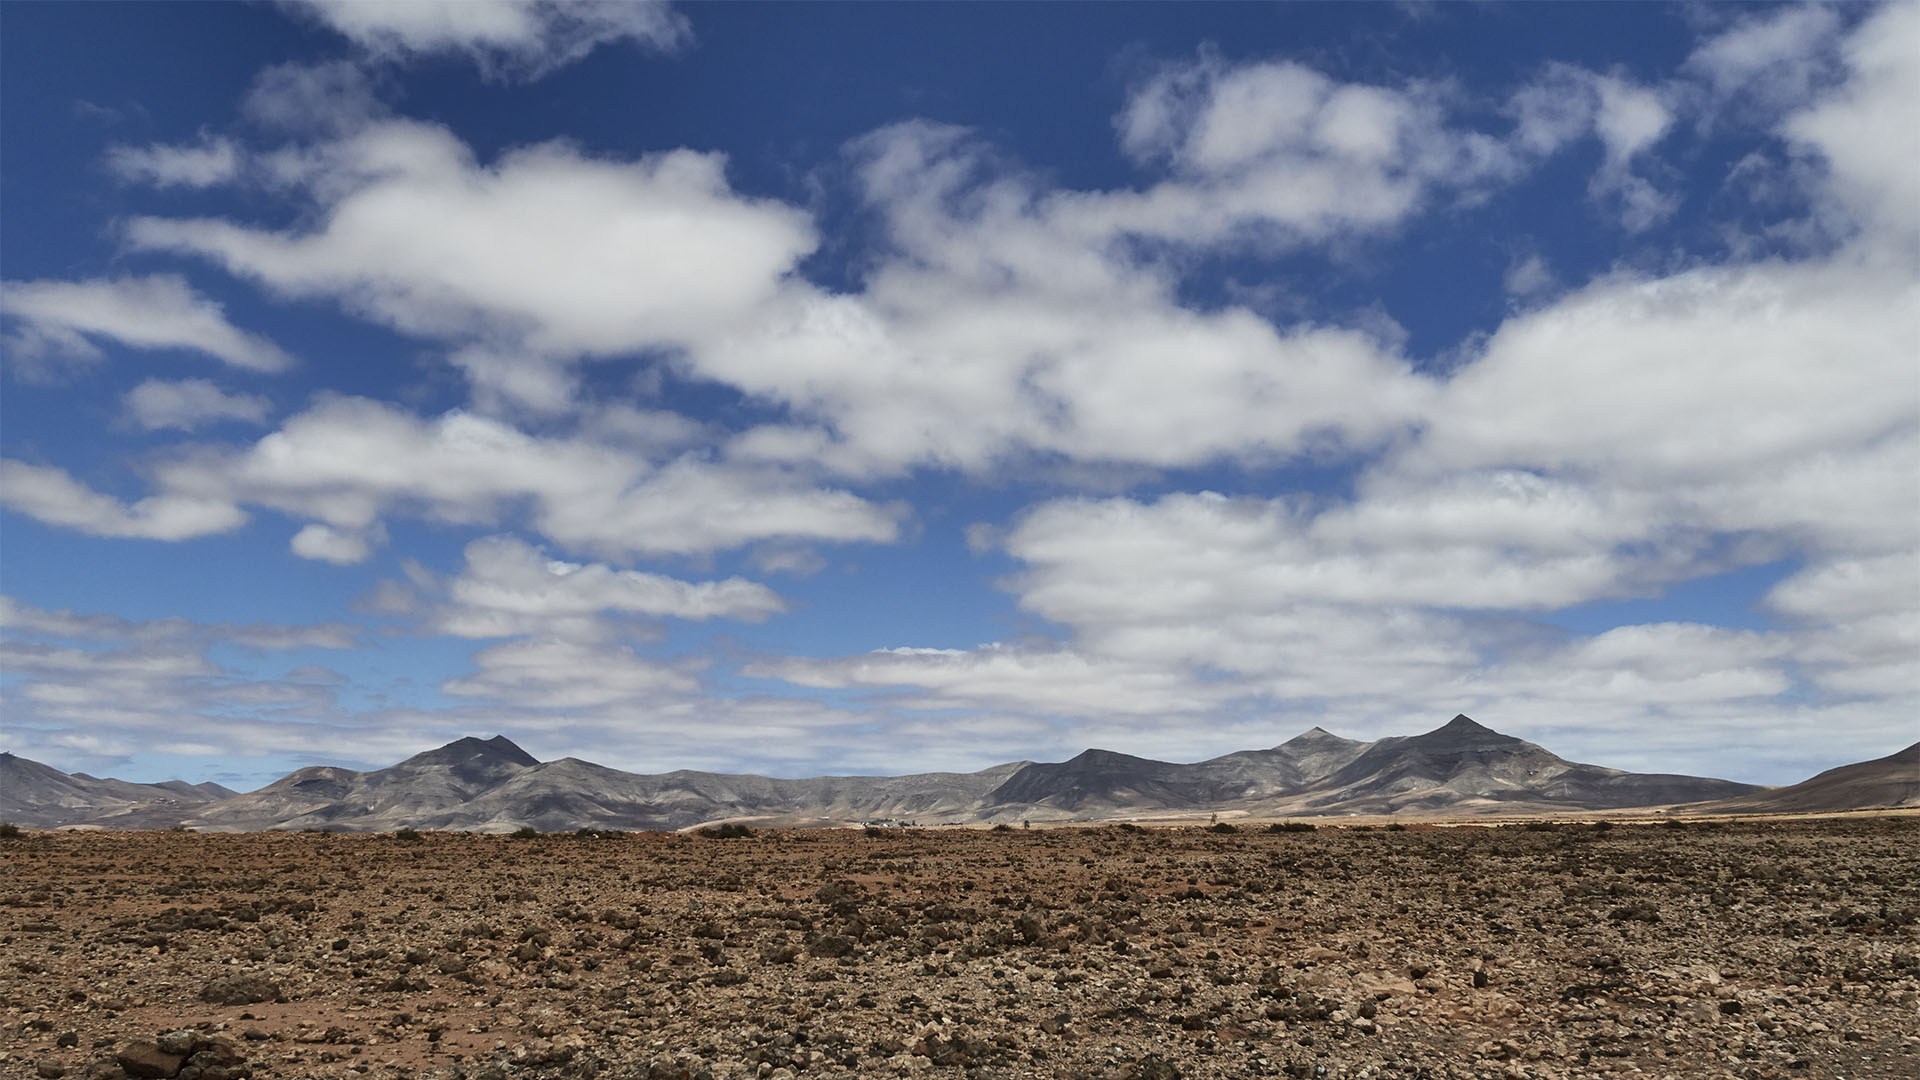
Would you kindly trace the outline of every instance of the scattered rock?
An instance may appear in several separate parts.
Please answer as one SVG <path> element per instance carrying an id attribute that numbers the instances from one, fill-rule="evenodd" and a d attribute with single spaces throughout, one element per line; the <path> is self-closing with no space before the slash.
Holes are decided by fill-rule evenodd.
<path id="1" fill-rule="evenodd" d="M 244 974 L 216 978 L 205 984 L 199 996 L 202 1001 L 223 1005 L 243 1005 L 264 1002 L 277 1002 L 284 999 L 280 984 L 262 976 Z"/>

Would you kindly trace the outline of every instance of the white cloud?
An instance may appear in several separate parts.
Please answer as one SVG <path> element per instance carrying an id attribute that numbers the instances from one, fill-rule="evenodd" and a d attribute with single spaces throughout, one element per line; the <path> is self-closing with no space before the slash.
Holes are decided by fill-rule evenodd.
<path id="1" fill-rule="evenodd" d="M 569 626 L 581 628 L 602 613 L 698 621 L 719 618 L 759 621 L 786 610 L 780 597 L 765 586 L 739 578 L 694 583 L 658 574 L 550 559 L 530 544 L 509 536 L 492 536 L 467 544 L 463 571 L 445 586 L 451 605 L 435 617 L 439 631 L 472 638 L 545 632 L 566 638 Z"/>
<path id="2" fill-rule="evenodd" d="M 1634 164 L 1665 136 L 1673 125 L 1673 114 L 1659 93 L 1616 76 L 1595 76 L 1592 83 L 1598 99 L 1594 125 L 1605 149 L 1604 163 L 1594 179 L 1591 191 L 1598 197 L 1612 200 L 1626 230 L 1639 232 L 1670 217 L 1679 207 L 1679 197 L 1659 191 L 1649 180 L 1633 171 Z"/>
<path id="3" fill-rule="evenodd" d="M 255 649 L 354 648 L 360 632 L 356 626 L 333 622 L 307 625 L 204 623 L 177 617 L 153 620 L 131 620 L 108 614 L 79 614 L 67 610 L 47 611 L 5 596 L 0 596 L 0 629 L 59 638 L 150 645 L 172 643 L 227 643 Z"/>
<path id="4" fill-rule="evenodd" d="M 1771 607 L 1790 615 L 1819 622 L 1848 621 L 1920 610 L 1920 550 L 1910 549 L 1862 558 L 1842 558 L 1810 566 L 1775 586 L 1766 597 Z"/>
<path id="5" fill-rule="evenodd" d="M 1014 708 L 1026 712 L 1077 717 L 1196 715 L 1221 704 L 1227 695 L 1194 683 L 1178 671 L 1140 667 L 1055 648 L 1027 648 L 993 643 L 970 650 L 899 648 L 824 660 L 795 657 L 757 662 L 744 669 L 748 676 L 779 679 L 815 688 L 915 688 L 894 698 L 893 705 L 912 709 L 977 708 Z"/>
<path id="6" fill-rule="evenodd" d="M 142 382 L 125 395 L 123 403 L 128 416 L 139 428 L 149 431 L 172 428 L 191 431 L 209 422 L 234 421 L 256 424 L 264 423 L 271 409 L 271 403 L 264 395 L 228 394 L 205 379 L 166 380 L 150 379 Z"/>
<path id="7" fill-rule="evenodd" d="M 92 338 L 105 338 L 135 349 L 185 349 L 203 353 L 240 369 L 270 373 L 282 371 L 293 364 L 290 357 L 267 339 L 238 330 L 227 321 L 221 305 L 197 293 L 178 275 L 156 275 L 143 278 L 97 279 L 82 281 L 10 281 L 0 284 L 0 312 L 16 322 L 6 344 L 18 357 L 35 358 L 58 356 L 90 361 L 101 354 Z"/>
<path id="8" fill-rule="evenodd" d="M 1811 264 L 1762 263 L 1740 268 L 1702 269 L 1654 280 L 1627 276 L 1602 280 L 1549 306 L 1511 319 L 1492 336 L 1478 361 L 1459 372 L 1436 401 L 1432 427 L 1404 463 L 1411 470 L 1515 466 L 1607 475 L 1612 484 L 1698 485 L 1754 476 L 1773 483 L 1783 469 L 1812 467 L 1822 451 L 1865 450 L 1920 423 L 1913 394 L 1887 391 L 1911 383 L 1911 341 L 1920 340 L 1920 285 L 1910 278 L 1874 272 L 1843 261 Z M 1782 505 L 1775 514 L 1777 523 L 1804 521 L 1793 505 Z"/>
<path id="9" fill-rule="evenodd" d="M 1565 63 L 1552 63 L 1539 77 L 1513 94 L 1507 107 L 1516 119 L 1516 144 L 1534 155 L 1544 156 L 1590 134 L 1602 143 L 1603 161 L 1589 182 L 1589 197 L 1612 213 L 1628 231 L 1641 231 L 1671 216 L 1679 207 L 1678 196 L 1661 191 L 1641 173 L 1653 150 L 1675 123 L 1675 109 L 1670 90 L 1642 85 L 1620 74 L 1603 74 Z"/>
<path id="10" fill-rule="evenodd" d="M 341 718 L 328 685 L 310 678 L 254 680 L 237 674 L 208 658 L 215 646 L 253 650 L 352 649 L 359 646 L 360 629 L 340 622 L 308 625 L 205 623 L 183 619 L 131 620 L 112 615 L 49 611 L 0 596 L 0 669 L 10 678 L 5 701 L 11 750 L 68 769 L 90 767 L 97 771 L 141 754 L 178 753 L 224 757 L 357 745 L 333 723 Z M 366 731 L 372 753 L 389 745 L 379 731 Z"/>
<path id="11" fill-rule="evenodd" d="M 1841 20 L 1832 8 L 1808 4 L 1774 7 L 1738 21 L 1698 46 L 1683 65 L 1687 72 L 1705 80 L 1718 108 L 1752 108 L 1756 103 L 1772 109 L 1803 104 L 1830 74 L 1829 54 L 1841 29 Z"/>
<path id="12" fill-rule="evenodd" d="M 737 196 L 726 184 L 721 156 L 679 150 L 627 162 L 590 157 L 560 142 L 521 148 L 484 167 L 445 128 L 393 120 L 286 160 L 289 179 L 301 172 L 319 203 L 320 224 L 309 232 L 272 232 L 215 220 L 134 219 L 127 236 L 137 247 L 204 255 L 287 296 L 338 298 L 352 310 L 411 334 L 446 340 L 462 349 L 456 359 L 484 388 L 550 412 L 568 400 L 566 376 L 550 369 L 578 357 L 619 355 L 679 345 L 730 324 L 768 300 L 780 280 L 816 242 L 806 215 L 780 204 Z"/>
<path id="13" fill-rule="evenodd" d="M 1036 452 L 1087 461 L 1186 467 L 1224 458 L 1269 461 L 1334 447 L 1376 443 L 1419 414 L 1431 387 L 1364 333 L 1310 326 L 1283 333 L 1243 308 L 1199 315 L 1157 296 L 1061 297 L 1042 286 L 981 291 L 902 268 L 884 273 L 863 298 L 800 295 L 690 357 L 697 371 L 791 406 L 800 416 L 819 420 L 827 430 L 788 426 L 748 431 L 729 451 L 740 460 L 819 461 L 849 474 L 885 473 L 920 464 L 982 472 Z"/>
<path id="14" fill-rule="evenodd" d="M 1375 604 L 1546 611 L 1624 590 L 1628 564 L 1610 549 L 1644 530 L 1646 509 L 1624 502 L 1608 504 L 1587 491 L 1524 474 L 1463 476 L 1440 489 L 1409 488 L 1316 513 L 1304 502 L 1177 494 L 1144 504 L 1129 499 L 1057 500 L 1029 511 L 1007 539 L 1006 550 L 1031 568 L 1019 582 L 1023 608 L 1094 634 L 1137 611 L 1160 611 L 1172 620 L 1201 620 L 1242 612 L 1283 612 L 1296 605 Z"/>
<path id="15" fill-rule="evenodd" d="M 466 55 L 488 78 L 528 82 L 581 59 L 599 45 L 628 39 L 645 47 L 664 50 L 680 46 L 690 38 L 686 23 L 662 0 L 379 0 L 282 0 L 288 6 L 307 13 L 380 59 L 451 53 Z"/>
<path id="16" fill-rule="evenodd" d="M 1136 196 L 1114 193 L 1073 197 L 1060 207 L 1060 215 L 1085 227 L 1142 233 L 1180 244 L 1221 242 L 1238 228 L 1268 239 L 1325 240 L 1347 230 L 1371 231 L 1393 226 L 1418 210 L 1438 191 L 1469 189 L 1514 178 L 1530 163 L 1502 137 L 1453 128 L 1428 88 L 1343 84 L 1300 64 L 1285 62 L 1227 64 L 1209 55 L 1192 64 L 1168 67 L 1134 92 L 1117 122 L 1123 148 L 1139 162 L 1166 162 L 1175 177 Z"/>
<path id="17" fill-rule="evenodd" d="M 749 554 L 750 563 L 759 571 L 766 574 L 783 574 L 799 577 L 809 577 L 827 568 L 827 559 L 810 545 L 776 541 L 757 545 Z"/>
<path id="18" fill-rule="evenodd" d="M 474 654 L 475 674 L 445 681 L 440 688 L 446 693 L 466 697 L 484 697 L 522 708 L 583 709 L 635 703 L 663 695 L 690 694 L 698 689 L 698 680 L 682 667 L 645 658 L 622 646 L 583 643 L 558 639 L 530 639 L 493 646 Z"/>
<path id="19" fill-rule="evenodd" d="M 364 398 L 326 398 L 244 451 L 202 451 L 156 467 L 157 486 L 179 498 L 261 504 L 330 528 L 330 534 L 311 533 L 308 544 L 350 555 L 350 550 L 320 543 L 335 534 L 357 535 L 392 513 L 416 514 L 436 521 L 472 525 L 498 524 L 519 506 L 529 505 L 532 527 L 566 548 L 624 558 L 637 554 L 702 554 L 771 539 L 888 542 L 896 537 L 898 510 L 874 505 L 845 491 L 816 489 L 776 471 L 725 465 L 687 455 L 657 466 L 627 451 L 583 438 L 533 437 L 499 421 L 456 411 L 428 421 Z"/>
<path id="20" fill-rule="evenodd" d="M 162 187 L 181 187 L 205 188 L 229 182 L 239 174 L 242 158 L 241 150 L 230 139 L 203 135 L 198 145 L 174 145 L 158 144 L 145 147 L 115 146 L 108 152 L 108 166 L 124 180 Z"/>
<path id="21" fill-rule="evenodd" d="M 97 536 L 167 540 L 172 541 L 232 531 L 248 519 L 238 507 L 222 499 L 168 493 L 146 497 L 129 506 L 110 496 L 90 489 L 59 468 L 0 459 L 0 504 L 44 523 L 69 528 Z"/>
<path id="22" fill-rule="evenodd" d="M 967 185 L 990 166 L 990 156 L 961 133 L 910 123 L 869 136 L 856 149 L 871 201 L 884 213 L 898 255 L 869 272 L 862 293 L 834 295 L 792 285 L 771 306 L 696 345 L 683 361 L 695 372 L 788 406 L 797 421 L 747 432 L 729 450 L 740 460 L 817 461 L 851 474 L 890 473 L 919 464 L 982 472 L 1039 454 L 1100 463 L 1187 466 L 1223 459 L 1267 461 L 1376 443 L 1418 416 L 1432 387 L 1370 333 L 1308 324 L 1282 330 L 1243 307 L 1197 312 L 1179 303 L 1171 276 L 1075 218 L 1077 194 L 1036 191 L 1017 179 Z"/>
<path id="23" fill-rule="evenodd" d="M 1920 52 L 1912 44 L 1920 38 L 1920 4 L 1908 2 L 1886 4 L 1852 31 L 1841 48 L 1849 70 L 1846 83 L 1812 107 L 1787 118 L 1783 133 L 1826 161 L 1835 193 L 1848 205 L 1863 228 L 1865 242 L 1885 251 L 1910 272 L 1920 240 L 1920 183 L 1915 183 L 1913 162 L 1920 159 Z"/>
<path id="24" fill-rule="evenodd" d="M 302 527 L 290 540 L 289 547 L 294 554 L 303 558 L 344 566 L 364 562 L 372 552 L 374 537 L 368 534 L 378 530 L 342 530 L 318 522 Z"/>
<path id="25" fill-rule="evenodd" d="M 1503 278 L 1503 286 L 1510 297 L 1525 298 L 1550 290 L 1557 284 L 1557 279 L 1552 269 L 1539 253 L 1531 253 L 1522 258 L 1516 258 L 1509 266 Z"/>

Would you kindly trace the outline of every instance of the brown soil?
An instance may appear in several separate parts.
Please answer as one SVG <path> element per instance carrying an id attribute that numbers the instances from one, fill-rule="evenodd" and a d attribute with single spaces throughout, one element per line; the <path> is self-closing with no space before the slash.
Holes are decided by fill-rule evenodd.
<path id="1" fill-rule="evenodd" d="M 35 833 L 0 840 L 0 1076 L 240 1078 L 244 1077 L 701 1077 L 863 1076 L 1120 1078 L 1669 1076 L 1910 1078 L 1920 1051 L 1920 819 L 1905 817 L 1601 827 L 1571 824 L 1270 831 L 1116 827 L 1020 830 L 759 831 L 736 840 L 665 834 L 349 836 L 317 834 Z"/>

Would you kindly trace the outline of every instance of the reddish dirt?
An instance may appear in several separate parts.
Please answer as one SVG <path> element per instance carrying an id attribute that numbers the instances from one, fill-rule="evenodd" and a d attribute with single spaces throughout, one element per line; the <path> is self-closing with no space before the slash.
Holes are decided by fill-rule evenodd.
<path id="1" fill-rule="evenodd" d="M 737 1077 L 866 1076 L 1115 1078 L 1676 1076 L 1909 1080 L 1920 1041 L 1920 820 L 1866 818 L 1654 826 L 1514 825 L 1497 828 L 1141 829 L 761 831 L 733 840 L 674 834 L 339 836 L 321 834 L 29 833 L 0 842 L 0 1076 L 121 1077 L 172 1038 L 180 1080 L 256 1077 Z"/>

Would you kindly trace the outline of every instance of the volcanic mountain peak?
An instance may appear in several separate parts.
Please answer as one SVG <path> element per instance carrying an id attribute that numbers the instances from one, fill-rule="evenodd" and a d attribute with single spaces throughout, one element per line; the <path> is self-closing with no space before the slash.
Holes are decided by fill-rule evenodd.
<path id="1" fill-rule="evenodd" d="M 476 764 L 496 764 L 507 763 L 527 767 L 538 765 L 539 761 L 503 735 L 498 735 L 484 740 L 471 736 L 461 738 L 438 748 L 417 754 L 399 763 L 403 766 L 458 766 Z"/>
<path id="2" fill-rule="evenodd" d="M 1446 724 L 1429 732 L 1403 739 L 1397 744 L 1403 751 L 1413 749 L 1431 750 L 1436 749 L 1480 749 L 1503 748 L 1517 749 L 1535 746 L 1517 737 L 1504 734 L 1480 724 L 1463 714 L 1459 714 Z M 1387 745 L 1391 740 L 1382 740 Z"/>
<path id="3" fill-rule="evenodd" d="M 1096 748 L 1089 748 L 1062 765 L 1065 770 L 1077 772 L 1095 770 L 1107 771 L 1162 763 L 1119 752 Z"/>
<path id="4" fill-rule="evenodd" d="M 1323 728 L 1316 726 L 1271 749 L 1296 754 L 1321 753 L 1365 746 L 1363 742 L 1343 737 L 1327 731 Z"/>

